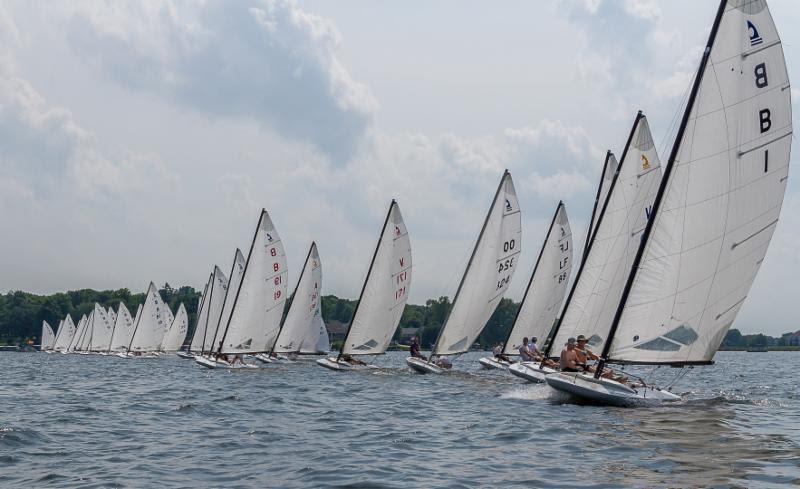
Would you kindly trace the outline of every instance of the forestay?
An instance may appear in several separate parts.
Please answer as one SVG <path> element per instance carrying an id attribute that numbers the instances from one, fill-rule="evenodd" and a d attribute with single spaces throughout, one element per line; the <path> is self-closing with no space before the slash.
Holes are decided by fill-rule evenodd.
<path id="1" fill-rule="evenodd" d="M 57 335 L 53 349 L 57 351 L 66 350 L 69 346 L 73 339 L 76 331 L 76 328 L 70 315 L 68 314 L 61 324 L 58 330 Z"/>
<path id="2" fill-rule="evenodd" d="M 40 339 L 40 351 L 48 350 L 52 349 L 55 341 L 55 335 L 51 327 L 47 322 L 48 321 L 43 321 L 42 326 L 42 333 Z"/>
<path id="3" fill-rule="evenodd" d="M 154 283 L 151 282 L 145 301 L 139 314 L 137 322 L 134 327 L 134 332 L 128 350 L 136 352 L 145 352 L 157 350 L 160 346 L 167 328 L 172 321 L 172 314 L 162 300 Z"/>
<path id="4" fill-rule="evenodd" d="M 91 333 L 89 343 L 89 350 L 95 352 L 104 352 L 108 351 L 111 342 L 114 324 L 111 322 L 106 309 L 96 303 L 94 311 L 92 315 Z"/>
<path id="5" fill-rule="evenodd" d="M 590 346 L 599 351 L 608 337 L 613 319 L 635 256 L 661 179 L 662 170 L 647 120 L 640 112 L 637 116 L 616 177 L 611 186 L 608 198 L 599 215 L 595 234 L 590 242 L 588 253 L 576 279 L 575 287 L 568 300 L 552 347 L 558 352 L 568 339 L 583 334 L 588 338 Z"/>
<path id="6" fill-rule="evenodd" d="M 124 303 L 120 302 L 118 307 L 116 319 L 113 329 L 112 338 L 109 351 L 124 351 L 130 343 L 134 330 L 134 320 L 131 316 L 129 311 Z"/>
<path id="7" fill-rule="evenodd" d="M 371 355 L 384 354 L 400 321 L 410 290 L 412 274 L 412 261 L 410 239 L 398 204 L 393 200 L 391 204 L 374 253 L 373 259 L 364 282 L 359 300 L 341 352 L 345 354 Z"/>
<path id="8" fill-rule="evenodd" d="M 676 364 L 710 362 L 742 306 L 764 257 L 779 217 L 788 175 L 792 128 L 791 93 L 782 46 L 765 0 L 730 1 L 721 5 L 721 14 L 709 39 L 709 48 L 698 72 L 696 98 L 690 98 L 670 159 L 649 233 L 641 251 L 639 267 L 631 276 L 629 295 L 619 311 L 618 326 L 609 353 L 609 361 Z"/>
<path id="9" fill-rule="evenodd" d="M 171 325 L 170 326 L 163 340 L 161 348 L 164 351 L 171 352 L 179 350 L 185 340 L 188 329 L 188 315 L 183 303 L 181 303 Z"/>
<path id="10" fill-rule="evenodd" d="M 321 263 L 316 244 L 312 243 L 310 248 L 294 293 L 292 301 L 274 348 L 275 352 L 287 353 L 300 351 L 303 344 L 313 338 L 312 347 L 315 343 L 319 335 L 317 321 L 321 316 L 321 306 L 320 295 L 322 275 Z"/>
<path id="11" fill-rule="evenodd" d="M 521 217 L 516 193 L 510 173 L 506 171 L 503 176 L 454 299 L 451 311 L 440 333 L 433 354 L 455 354 L 467 351 L 478 336 L 493 313 L 507 289 L 515 271 L 521 247 Z"/>
<path id="12" fill-rule="evenodd" d="M 516 355 L 524 337 L 535 337 L 543 340 L 553 327 L 556 316 L 564 299 L 572 267 L 573 255 L 572 233 L 564 204 L 559 202 L 523 298 L 514 323 L 504 347 L 503 353 Z"/>
<path id="13" fill-rule="evenodd" d="M 262 210 L 240 283 L 238 287 L 229 289 L 227 302 L 232 300 L 232 309 L 226 322 L 223 316 L 224 332 L 222 336 L 221 353 L 263 352 L 268 351 L 274 346 L 280 326 L 280 322 L 287 293 L 286 277 L 287 267 L 283 244 L 267 211 Z"/>

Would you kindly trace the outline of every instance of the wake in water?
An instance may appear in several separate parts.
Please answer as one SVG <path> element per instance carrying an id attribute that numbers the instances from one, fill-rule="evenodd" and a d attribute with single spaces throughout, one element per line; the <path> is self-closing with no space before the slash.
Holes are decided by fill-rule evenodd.
<path id="1" fill-rule="evenodd" d="M 544 400 L 552 400 L 561 396 L 556 391 L 543 384 L 537 385 L 524 385 L 516 387 L 506 392 L 500 394 L 500 399 L 509 399 L 533 401 Z"/>

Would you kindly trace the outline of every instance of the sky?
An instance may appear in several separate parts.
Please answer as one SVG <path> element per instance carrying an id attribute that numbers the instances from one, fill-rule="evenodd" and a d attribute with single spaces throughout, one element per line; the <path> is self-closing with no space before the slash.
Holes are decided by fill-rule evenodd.
<path id="1" fill-rule="evenodd" d="M 411 236 L 414 266 L 410 303 L 454 293 L 504 168 L 514 177 L 523 217 L 522 256 L 508 296 L 520 300 L 557 201 L 565 201 L 576 243 L 582 242 L 606 148 L 620 154 L 637 110 L 648 116 L 662 159 L 666 160 L 674 125 L 712 23 L 717 2 L 689 0 L 460 1 L 286 0 L 64 2 L 8 0 L 0 5 L 0 289 L 46 293 L 83 288 L 145 290 L 150 281 L 202 288 L 215 263 L 228 271 L 236 246 L 247 251 L 261 207 L 268 210 L 285 244 L 293 285 L 312 240 L 317 242 L 323 264 L 323 293 L 355 298 L 360 290 L 389 202 L 397 198 Z M 779 333 L 800 329 L 793 306 L 799 294 L 800 187 L 790 178 L 780 222 L 765 261 L 734 326 L 745 332 Z M 774 0 L 769 3 L 783 42 L 791 78 L 800 64 L 800 32 L 792 24 L 800 15 L 798 1 Z"/>

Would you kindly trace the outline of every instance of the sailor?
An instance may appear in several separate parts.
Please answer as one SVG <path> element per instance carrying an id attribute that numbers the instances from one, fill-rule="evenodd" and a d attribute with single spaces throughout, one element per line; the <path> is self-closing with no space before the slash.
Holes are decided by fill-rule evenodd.
<path id="1" fill-rule="evenodd" d="M 420 358 L 425 358 L 422 354 L 421 355 L 419 341 L 417 336 L 413 336 L 411 341 L 410 350 L 411 357 Z"/>
<path id="2" fill-rule="evenodd" d="M 588 360 L 598 361 L 599 357 L 587 348 L 587 338 L 583 335 L 579 335 L 576 340 L 575 352 L 578 359 L 577 364 L 584 370 L 590 372 L 594 372 L 595 368 L 587 365 Z"/>
<path id="3" fill-rule="evenodd" d="M 559 367 L 562 372 L 581 372 L 582 370 L 578 363 L 578 357 L 575 351 L 576 342 L 576 338 L 569 338 L 560 356 Z"/>
<path id="4" fill-rule="evenodd" d="M 352 365 L 362 366 L 366 365 L 366 363 L 346 353 L 341 355 L 341 360 L 342 360 Z"/>
<path id="5" fill-rule="evenodd" d="M 521 361 L 535 361 L 536 358 L 530 349 L 528 336 L 523 338 L 523 343 L 518 349 Z"/>
<path id="6" fill-rule="evenodd" d="M 512 363 L 509 357 L 503 353 L 503 344 L 499 343 L 493 348 L 493 354 L 496 360 L 503 362 Z"/>

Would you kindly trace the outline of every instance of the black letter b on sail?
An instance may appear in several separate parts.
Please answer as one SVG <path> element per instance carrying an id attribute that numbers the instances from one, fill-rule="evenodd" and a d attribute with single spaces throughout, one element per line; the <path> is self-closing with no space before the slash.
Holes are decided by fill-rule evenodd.
<path id="1" fill-rule="evenodd" d="M 761 109 L 759 112 L 760 125 L 760 129 L 761 133 L 767 132 L 771 127 L 771 113 L 769 109 Z"/>

